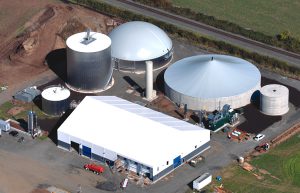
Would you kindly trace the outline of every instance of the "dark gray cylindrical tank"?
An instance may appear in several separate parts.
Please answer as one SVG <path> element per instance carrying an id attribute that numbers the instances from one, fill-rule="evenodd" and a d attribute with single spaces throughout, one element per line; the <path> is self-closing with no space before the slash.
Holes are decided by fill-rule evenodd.
<path id="1" fill-rule="evenodd" d="M 261 112 L 267 115 L 276 116 L 278 116 L 286 114 L 289 110 L 289 92 L 288 88 L 282 85 L 274 84 L 263 86 L 260 91 L 261 92 L 260 103 Z"/>
<path id="2" fill-rule="evenodd" d="M 78 92 L 90 93 L 99 92 L 107 89 L 111 86 L 113 70 L 111 60 L 111 41 L 109 37 L 103 34 L 94 32 L 90 32 L 90 36 L 87 38 L 87 32 L 83 32 L 72 35 L 68 38 L 66 42 L 67 46 L 67 86 L 71 89 Z"/>
<path id="3" fill-rule="evenodd" d="M 67 88 L 59 86 L 50 86 L 43 90 L 42 94 L 42 109 L 44 113 L 50 115 L 55 116 L 59 116 L 63 114 L 69 107 L 69 103 L 70 92 Z"/>

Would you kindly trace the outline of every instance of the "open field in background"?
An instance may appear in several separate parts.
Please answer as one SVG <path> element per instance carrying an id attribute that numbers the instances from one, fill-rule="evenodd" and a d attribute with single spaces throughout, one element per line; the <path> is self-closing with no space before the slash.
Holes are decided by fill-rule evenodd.
<path id="1" fill-rule="evenodd" d="M 245 171 L 239 166 L 237 164 L 232 166 L 232 165 L 224 169 L 220 174 L 223 178 L 222 182 L 225 189 L 237 193 L 255 193 L 260 192 L 269 193 L 299 193 L 300 191 L 300 132 L 285 142 L 272 149 L 267 153 L 254 158 L 250 162 L 256 169 L 252 172 Z M 215 179 L 213 179 L 214 183 L 210 186 L 218 185 Z M 262 179 L 258 179 L 254 174 L 258 174 Z"/>
<path id="2" fill-rule="evenodd" d="M 239 0 L 226 0 L 222 1 L 216 0 L 170 0 L 174 5 L 182 7 L 190 8 L 195 11 L 208 15 L 216 17 L 217 19 L 226 20 L 237 24 L 245 28 L 249 28 L 256 31 L 262 32 L 266 34 L 274 36 L 286 30 L 290 31 L 292 36 L 296 38 L 300 39 L 300 22 L 298 22 L 300 17 L 300 1 L 290 0 L 268 0 L 270 1 L 252 0 L 243 1 Z"/>
<path id="3" fill-rule="evenodd" d="M 0 3 L 0 41 L 3 37 L 3 40 L 7 40 L 7 38 L 10 38 L 21 33 L 24 28 L 23 25 L 32 17 L 42 9 L 49 3 L 57 3 L 61 1 L 57 0 L 16 0 L 12 1 L 6 0 L 1 0 Z"/>

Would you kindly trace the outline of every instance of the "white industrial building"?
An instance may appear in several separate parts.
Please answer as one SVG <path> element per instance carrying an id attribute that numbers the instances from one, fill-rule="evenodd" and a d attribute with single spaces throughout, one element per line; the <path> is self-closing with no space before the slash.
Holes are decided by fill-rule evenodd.
<path id="1" fill-rule="evenodd" d="M 245 60 L 231 56 L 211 54 L 213 55 L 201 55 L 185 58 L 176 62 L 169 67 L 164 74 L 165 86 L 165 93 L 172 101 L 179 105 L 186 105 L 187 109 L 196 110 L 201 110 L 213 111 L 217 109 L 221 109 L 225 104 L 229 104 L 233 108 L 237 108 L 242 107 L 250 103 L 254 93 L 259 91 L 261 87 L 261 75 L 258 69 L 252 64 Z"/>
<path id="2" fill-rule="evenodd" d="M 123 163 L 125 167 L 135 172 L 148 176 L 154 182 L 172 171 L 182 163 L 187 161 L 209 148 L 210 135 L 210 131 L 164 114 L 139 105 L 114 96 L 87 96 L 78 106 L 59 128 L 57 132 L 58 138 L 58 146 L 64 149 L 70 150 L 73 145 L 77 144 L 79 148 L 79 153 L 92 159 L 112 164 L 118 160 Z"/>
<path id="3" fill-rule="evenodd" d="M 153 69 L 155 70 L 160 68 L 168 64 L 172 57 L 172 41 L 164 31 L 158 27 L 150 23 L 139 21 L 132 21 L 121 25 L 112 30 L 109 36 L 112 40 L 111 53 L 113 60 L 114 68 L 122 71 L 126 71 L 138 73 L 142 73 L 146 71 L 145 62 L 149 60 L 153 62 Z"/>

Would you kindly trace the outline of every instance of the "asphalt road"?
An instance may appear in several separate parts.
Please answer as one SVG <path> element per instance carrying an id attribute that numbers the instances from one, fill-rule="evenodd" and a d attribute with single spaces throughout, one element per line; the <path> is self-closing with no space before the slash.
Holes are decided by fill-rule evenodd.
<path id="1" fill-rule="evenodd" d="M 291 52 L 286 51 L 282 49 L 267 45 L 250 39 L 218 29 L 199 22 L 194 21 L 180 16 L 176 15 L 154 8 L 146 6 L 147 9 L 135 5 L 140 5 L 131 1 L 119 0 L 101 0 L 107 3 L 114 6 L 132 11 L 140 14 L 160 20 L 169 23 L 173 24 L 191 31 L 197 32 L 204 35 L 212 38 L 218 40 L 224 41 L 234 45 L 236 45 L 247 50 L 275 58 L 279 59 L 288 63 L 296 67 L 300 68 L 300 54 L 296 54 Z M 129 2 L 129 4 L 124 2 Z"/>

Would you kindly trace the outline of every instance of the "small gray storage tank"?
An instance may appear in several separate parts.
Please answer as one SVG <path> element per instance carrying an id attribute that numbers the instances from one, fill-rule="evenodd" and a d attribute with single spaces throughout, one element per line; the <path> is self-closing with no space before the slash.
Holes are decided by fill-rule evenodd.
<path id="1" fill-rule="evenodd" d="M 66 42 L 67 46 L 67 86 L 71 89 L 78 92 L 89 93 L 100 92 L 109 88 L 112 86 L 112 76 L 113 70 L 111 60 L 111 40 L 107 35 L 95 32 L 91 32 L 87 31 L 89 32 L 84 32 L 75 34 L 69 37 Z"/>
<path id="2" fill-rule="evenodd" d="M 59 116 L 63 114 L 69 107 L 69 100 L 70 92 L 67 88 L 59 86 L 51 86 L 43 90 L 42 94 L 42 109 L 44 113 L 50 115 L 55 116 Z"/>
<path id="3" fill-rule="evenodd" d="M 289 105 L 288 107 L 289 101 L 289 92 L 288 88 L 282 85 L 275 84 L 271 84 L 265 86 L 261 88 L 260 106 L 261 112 L 267 115 L 271 115 L 275 116 L 282 115 L 288 112 L 289 110 Z"/>

